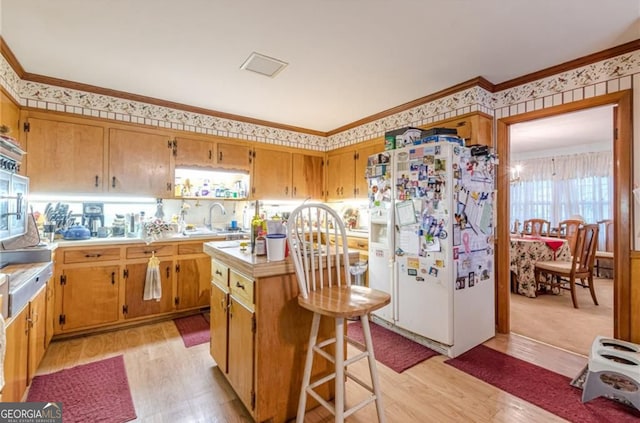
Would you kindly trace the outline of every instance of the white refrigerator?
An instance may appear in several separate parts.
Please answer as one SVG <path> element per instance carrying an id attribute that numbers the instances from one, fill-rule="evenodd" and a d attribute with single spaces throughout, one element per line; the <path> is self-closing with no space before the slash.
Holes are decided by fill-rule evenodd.
<path id="1" fill-rule="evenodd" d="M 379 216 L 378 223 L 371 224 L 369 249 L 370 287 L 390 292 L 392 299 L 390 306 L 373 314 L 396 330 L 452 357 L 456 356 L 494 336 L 495 328 L 493 213 L 495 159 L 485 148 L 466 148 L 455 142 L 439 142 L 411 146 L 385 152 L 388 157 L 371 156 L 367 173 L 369 180 L 371 213 Z M 388 160 L 384 175 L 380 175 L 380 162 Z M 386 237 L 380 237 L 381 229 L 386 227 Z M 389 190 L 391 194 L 379 195 L 382 190 Z"/>

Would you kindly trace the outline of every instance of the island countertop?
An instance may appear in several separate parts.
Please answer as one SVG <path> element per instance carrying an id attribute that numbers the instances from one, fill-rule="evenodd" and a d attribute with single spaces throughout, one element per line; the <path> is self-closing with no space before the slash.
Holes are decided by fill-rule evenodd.
<path id="1" fill-rule="evenodd" d="M 252 254 L 249 245 L 244 252 L 239 247 L 228 241 L 213 241 L 203 243 L 203 251 L 214 258 L 250 277 L 257 278 L 279 275 L 295 273 L 295 267 L 292 258 L 289 256 L 280 261 L 269 261 L 266 255 L 262 256 L 258 256 Z M 359 258 L 359 252 L 355 250 L 349 250 L 349 258 L 351 263 L 357 262 Z"/>

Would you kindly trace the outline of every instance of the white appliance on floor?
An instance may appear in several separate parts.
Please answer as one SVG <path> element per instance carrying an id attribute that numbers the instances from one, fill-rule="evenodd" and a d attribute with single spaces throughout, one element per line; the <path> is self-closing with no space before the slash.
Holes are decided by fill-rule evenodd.
<path id="1" fill-rule="evenodd" d="M 459 355 L 495 335 L 495 317 L 493 239 L 494 159 L 485 149 L 464 147 L 454 142 L 439 142 L 409 146 L 370 156 L 366 175 L 369 181 L 371 223 L 369 243 L 369 284 L 373 288 L 392 294 L 392 304 L 373 314 L 392 329 L 452 357 Z"/>

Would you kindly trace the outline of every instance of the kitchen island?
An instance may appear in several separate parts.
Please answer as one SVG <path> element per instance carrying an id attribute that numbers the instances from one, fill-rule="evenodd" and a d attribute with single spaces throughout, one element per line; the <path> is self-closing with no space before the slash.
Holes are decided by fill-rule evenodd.
<path id="1" fill-rule="evenodd" d="M 265 256 L 256 256 L 227 241 L 204 243 L 204 252 L 212 257 L 211 310 L 211 355 L 255 421 L 284 422 L 295 417 L 296 413 L 311 322 L 312 314 L 298 306 L 297 298 L 299 291 L 292 258 L 270 263 Z M 312 371 L 313 376 L 331 373 L 332 364 L 318 356 Z M 319 338 L 331 338 L 335 330 L 332 319 L 322 319 Z M 320 391 L 324 398 L 331 398 L 333 394 L 333 384 Z M 351 263 L 358 261 L 358 252 L 354 251 L 349 254 Z M 317 407 L 317 402 L 309 398 L 307 408 Z"/>

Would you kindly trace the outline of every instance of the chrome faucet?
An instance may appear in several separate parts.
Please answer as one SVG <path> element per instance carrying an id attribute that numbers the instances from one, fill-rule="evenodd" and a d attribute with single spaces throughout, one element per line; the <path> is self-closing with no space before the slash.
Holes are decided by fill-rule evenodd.
<path id="1" fill-rule="evenodd" d="M 210 227 L 213 231 L 213 225 L 212 212 L 215 207 L 219 207 L 222 215 L 226 215 L 226 210 L 221 202 L 215 202 L 210 206 L 209 211 L 209 221 Z"/>

